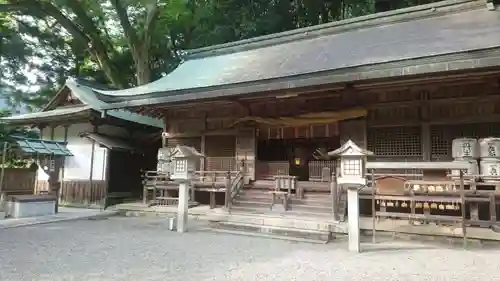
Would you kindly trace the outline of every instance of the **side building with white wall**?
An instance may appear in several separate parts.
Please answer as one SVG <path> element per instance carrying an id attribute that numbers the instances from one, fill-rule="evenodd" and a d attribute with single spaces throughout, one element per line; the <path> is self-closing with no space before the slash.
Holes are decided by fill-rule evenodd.
<path id="1" fill-rule="evenodd" d="M 55 140 L 64 142 L 73 155 L 66 157 L 59 176 L 61 187 L 59 195 L 61 204 L 72 205 L 97 205 L 102 206 L 109 197 L 138 197 L 142 195 L 141 176 L 141 170 L 156 169 L 156 152 L 161 143 L 160 138 L 162 125 L 162 121 L 153 118 L 140 116 L 134 113 L 121 110 L 113 110 L 104 114 L 98 109 L 104 103 L 89 91 L 84 91 L 85 86 L 70 80 L 66 85 L 41 112 L 30 113 L 4 118 L 0 121 L 15 126 L 33 126 L 39 128 L 41 140 Z M 40 166 L 37 173 L 37 179 L 34 189 L 35 193 L 48 191 L 48 176 Z"/>

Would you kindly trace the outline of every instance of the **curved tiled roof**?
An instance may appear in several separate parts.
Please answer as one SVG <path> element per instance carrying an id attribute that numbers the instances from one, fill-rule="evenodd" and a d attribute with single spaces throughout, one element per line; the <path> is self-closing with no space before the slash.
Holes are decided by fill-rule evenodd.
<path id="1" fill-rule="evenodd" d="M 447 1 L 384 13 L 272 35 L 191 51 L 184 62 L 168 75 L 148 84 L 124 90 L 104 90 L 94 89 L 101 99 L 109 103 L 140 99 L 146 104 L 155 102 L 155 97 L 180 96 L 195 90 L 248 85 L 257 81 L 270 81 L 281 78 L 294 77 L 364 66 L 378 65 L 398 61 L 500 47 L 500 13 L 488 11 L 483 1 L 460 0 L 462 1 Z"/>

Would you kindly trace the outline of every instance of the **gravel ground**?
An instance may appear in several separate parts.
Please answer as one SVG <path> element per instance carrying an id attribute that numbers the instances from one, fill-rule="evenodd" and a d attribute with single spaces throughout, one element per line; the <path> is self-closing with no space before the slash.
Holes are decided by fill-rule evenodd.
<path id="1" fill-rule="evenodd" d="M 103 220 L 85 220 L 0 230 L 0 280 L 22 281 L 27 280 L 100 280 L 160 280 L 198 281 L 211 280 L 281 280 L 285 281 L 356 280 L 405 280 L 500 280 L 500 249 L 477 249 L 465 251 L 455 246 L 434 245 L 406 242 L 387 242 L 373 246 L 365 245 L 366 253 L 356 254 L 346 252 L 346 242 L 338 242 L 325 245 L 306 244 L 275 240 L 213 233 L 202 230 L 197 225 L 191 227 L 192 231 L 184 234 L 168 232 L 160 218 L 130 218 L 114 217 Z"/>

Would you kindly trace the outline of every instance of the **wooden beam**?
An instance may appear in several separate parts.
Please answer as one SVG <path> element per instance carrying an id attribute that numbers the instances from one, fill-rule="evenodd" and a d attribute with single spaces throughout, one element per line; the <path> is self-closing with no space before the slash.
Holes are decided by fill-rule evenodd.
<path id="1" fill-rule="evenodd" d="M 421 140 L 423 160 L 426 161 L 431 161 L 431 144 L 430 123 L 429 125 L 430 118 L 429 97 L 429 93 L 426 91 L 422 91 L 420 95 L 420 99 L 421 103 L 420 105 L 419 118 L 421 123 Z"/>

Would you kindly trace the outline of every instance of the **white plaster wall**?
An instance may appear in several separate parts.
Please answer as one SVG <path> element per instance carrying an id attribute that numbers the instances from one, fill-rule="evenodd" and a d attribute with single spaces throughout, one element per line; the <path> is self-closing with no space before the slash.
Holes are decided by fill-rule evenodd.
<path id="1" fill-rule="evenodd" d="M 65 161 L 65 166 L 63 179 L 64 181 L 77 180 L 89 180 L 91 175 L 92 145 L 92 141 L 78 136 L 81 132 L 92 132 L 93 130 L 92 125 L 88 124 L 73 124 L 68 129 L 68 137 L 67 141 L 68 143 L 67 147 L 73 154 L 73 156 L 67 157 Z M 94 180 L 104 180 L 103 175 L 105 168 L 103 159 L 104 159 L 105 148 L 100 147 L 97 143 L 94 148 L 94 160 L 92 178 Z"/>
<path id="2" fill-rule="evenodd" d="M 92 141 L 85 138 L 78 137 L 81 132 L 93 132 L 93 126 L 87 123 L 81 123 L 79 124 L 73 124 L 68 127 L 67 140 L 68 143 L 67 148 L 71 151 L 74 156 L 67 157 L 65 160 L 65 166 L 63 176 L 63 181 L 90 180 L 90 174 L 92 154 Z M 92 176 L 92 180 L 105 180 L 106 168 L 106 162 L 107 148 L 103 147 L 96 143 L 94 150 L 94 160 Z M 107 135 L 123 137 L 128 137 L 129 133 L 125 130 L 121 128 L 107 125 L 99 126 L 99 132 Z M 55 127 L 54 134 L 54 140 L 64 141 L 64 134 L 65 130 L 63 126 Z M 45 128 L 42 133 L 42 139 L 51 140 L 51 128 Z M 37 174 L 37 180 L 48 180 L 48 177 L 41 167 Z"/>

